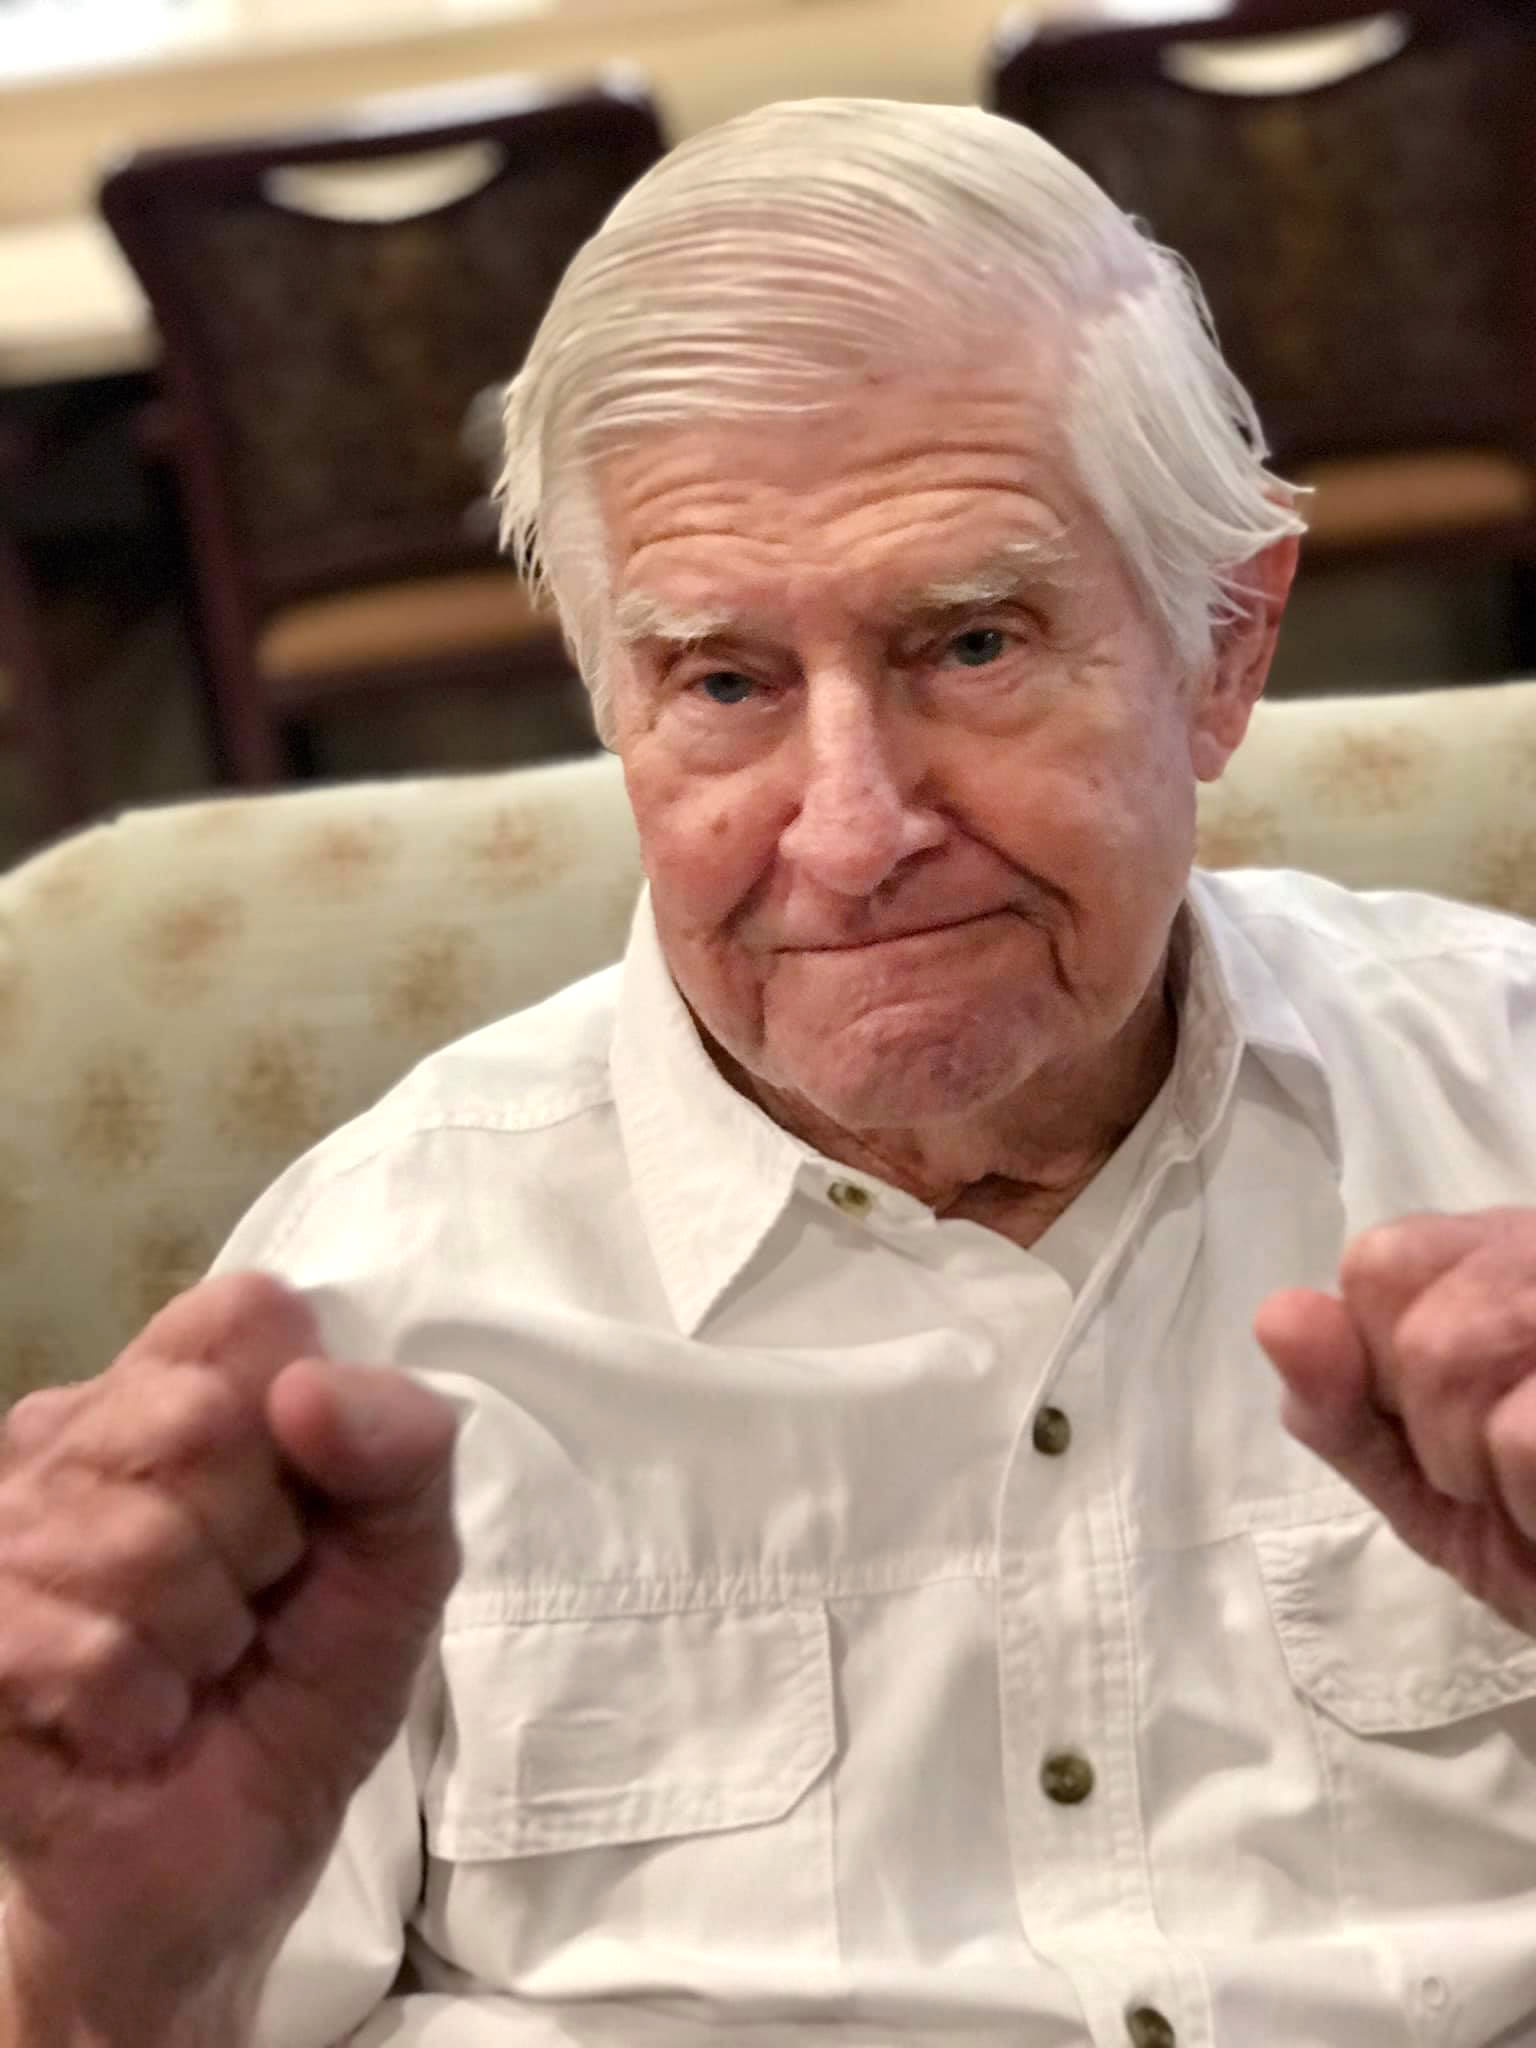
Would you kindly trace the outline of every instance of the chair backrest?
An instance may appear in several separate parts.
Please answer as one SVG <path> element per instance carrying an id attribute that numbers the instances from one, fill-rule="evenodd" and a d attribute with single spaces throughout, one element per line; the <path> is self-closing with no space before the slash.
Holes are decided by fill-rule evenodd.
<path id="1" fill-rule="evenodd" d="M 665 146 L 656 111 L 626 73 L 560 93 L 521 78 L 362 103 L 332 125 L 281 136 L 143 151 L 113 170 L 101 186 L 101 209 L 146 289 L 160 331 L 176 444 L 203 574 L 233 589 L 248 613 L 317 589 L 488 561 L 490 538 L 465 519 L 485 482 L 463 433 L 472 400 L 516 371 L 568 259 Z"/>
<path id="2" fill-rule="evenodd" d="M 1198 0 L 1168 0 L 1159 19 L 1107 25 L 1104 13 L 1006 25 L 991 55 L 989 103 L 1045 135 L 1195 268 L 1226 354 L 1255 396 L 1279 461 L 1468 443 L 1536 451 L 1536 13 L 1489 0 L 1233 0 L 1218 11 Z"/>

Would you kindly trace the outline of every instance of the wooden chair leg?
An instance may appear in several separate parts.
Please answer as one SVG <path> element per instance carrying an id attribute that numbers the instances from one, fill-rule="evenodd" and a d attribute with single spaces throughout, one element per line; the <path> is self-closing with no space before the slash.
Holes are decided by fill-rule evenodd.
<path id="1" fill-rule="evenodd" d="M 313 726 L 306 719 L 294 718 L 284 722 L 282 729 L 282 743 L 288 778 L 295 783 L 313 782 L 321 778 L 321 756 Z"/>
<path id="2" fill-rule="evenodd" d="M 51 671 L 43 641 L 38 600 L 22 550 L 10 535 L 0 530 L 0 662 L 12 680 L 17 725 L 32 769 L 33 797 L 41 837 L 53 837 L 79 823 L 85 814 L 83 779 L 61 687 Z"/>
<path id="3" fill-rule="evenodd" d="M 1510 649 L 1512 672 L 1518 675 L 1536 675 L 1536 561 L 1518 561 L 1513 567 L 1511 579 Z"/>

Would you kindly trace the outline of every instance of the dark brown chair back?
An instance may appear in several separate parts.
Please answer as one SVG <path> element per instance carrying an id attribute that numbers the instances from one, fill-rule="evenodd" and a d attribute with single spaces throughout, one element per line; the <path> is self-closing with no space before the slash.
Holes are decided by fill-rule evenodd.
<path id="1" fill-rule="evenodd" d="M 1171 0 L 1161 20 L 1114 27 L 1113 12 L 1004 29 L 993 52 L 988 91 L 992 106 L 1042 133 L 1191 263 L 1206 292 L 1224 351 L 1255 396 L 1279 462 L 1471 443 L 1536 453 L 1536 18 L 1496 0 L 1327 0 L 1236 0 L 1221 14 Z M 1311 46 L 1319 71 L 1312 84 L 1239 91 L 1212 74 L 1240 40 L 1334 33 L 1352 25 L 1351 35 Z"/>
<path id="2" fill-rule="evenodd" d="M 569 257 L 665 146 L 655 111 L 643 93 L 619 83 L 557 96 L 519 79 L 372 104 L 331 128 L 237 143 L 145 150 L 112 172 L 101 187 L 101 208 L 147 290 L 164 344 L 164 369 L 197 517 L 225 543 L 231 571 L 262 605 L 322 587 L 486 560 L 487 536 L 466 531 L 465 515 L 485 481 L 461 438 L 474 395 L 516 371 Z M 451 152 L 465 152 L 470 190 L 398 218 L 326 218 L 302 183 Z"/>

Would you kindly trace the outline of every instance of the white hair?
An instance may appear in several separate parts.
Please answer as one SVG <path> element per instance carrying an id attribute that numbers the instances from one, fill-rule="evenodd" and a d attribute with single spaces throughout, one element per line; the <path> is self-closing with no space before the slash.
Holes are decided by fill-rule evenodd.
<path id="1" fill-rule="evenodd" d="M 849 376 L 870 367 L 995 365 L 1021 336 L 1057 335 L 1066 354 L 1061 420 L 1071 459 L 1183 667 L 1194 672 L 1210 655 L 1214 630 L 1243 611 L 1242 567 L 1270 542 L 1303 530 L 1294 492 L 1270 472 L 1256 408 L 1221 356 L 1199 286 L 1181 260 L 1152 241 L 1088 176 L 1027 128 L 976 109 L 854 99 L 771 104 L 688 140 L 641 178 L 572 261 L 505 401 L 502 536 L 518 562 L 552 594 L 606 732 L 612 579 L 593 481 L 602 459 L 660 429 L 826 411 L 849 403 Z"/>

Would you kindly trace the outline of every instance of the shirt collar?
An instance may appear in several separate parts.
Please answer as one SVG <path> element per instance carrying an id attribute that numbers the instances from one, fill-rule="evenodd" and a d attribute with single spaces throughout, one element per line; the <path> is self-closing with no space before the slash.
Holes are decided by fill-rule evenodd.
<path id="1" fill-rule="evenodd" d="M 641 894 L 624 960 L 611 1058 L 616 1108 L 637 1204 L 669 1304 L 680 1330 L 692 1334 L 777 1221 L 790 1197 L 803 1160 L 816 1156 L 728 1083 L 712 1061 L 663 957 L 647 887 Z"/>
<path id="2" fill-rule="evenodd" d="M 1181 1039 L 1186 1033 L 1194 1046 L 1194 1073 L 1180 1107 L 1189 1128 L 1203 1144 L 1226 1109 L 1244 1050 L 1256 1057 L 1290 1099 L 1322 1145 L 1335 1177 L 1341 1170 L 1342 1152 L 1332 1087 L 1318 1042 L 1266 959 L 1227 907 L 1219 879 L 1194 871 L 1181 920 L 1189 935 L 1189 988 L 1181 1007 Z"/>
<path id="3" fill-rule="evenodd" d="M 664 959 L 647 888 L 638 904 L 623 967 L 611 1057 L 616 1109 L 637 1206 L 677 1328 L 692 1335 L 755 1253 L 799 1189 L 835 1203 L 849 1172 L 785 1130 L 726 1081 L 709 1055 Z M 1260 1058 L 1320 1137 L 1337 1172 L 1338 1146 L 1332 1099 L 1319 1047 L 1264 959 L 1197 873 L 1175 925 L 1170 969 L 1179 1022 L 1178 1047 L 1168 1092 L 1169 1114 L 1147 1169 L 1171 1156 L 1193 1158 L 1210 1141 L 1229 1105 L 1246 1048 Z M 880 1184 L 879 1213 L 885 1224 L 933 1220 L 927 1207 L 905 1192 Z"/>

